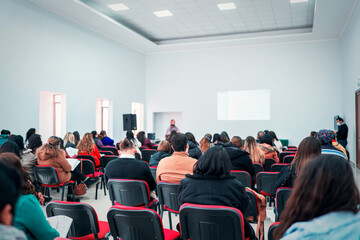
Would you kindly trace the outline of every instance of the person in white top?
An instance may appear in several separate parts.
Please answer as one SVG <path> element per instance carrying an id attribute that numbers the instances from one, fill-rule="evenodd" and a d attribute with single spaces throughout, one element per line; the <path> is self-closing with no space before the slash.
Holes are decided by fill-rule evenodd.
<path id="1" fill-rule="evenodd" d="M 277 151 L 280 153 L 282 152 L 282 148 L 283 148 L 281 141 L 279 141 L 275 133 L 276 132 L 270 131 L 269 134 L 272 138 L 273 143 Z"/>

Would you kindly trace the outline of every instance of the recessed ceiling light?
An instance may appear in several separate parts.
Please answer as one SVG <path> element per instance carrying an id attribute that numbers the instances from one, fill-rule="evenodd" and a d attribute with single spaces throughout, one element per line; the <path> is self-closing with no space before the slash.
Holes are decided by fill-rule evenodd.
<path id="1" fill-rule="evenodd" d="M 218 4 L 217 5 L 220 10 L 227 10 L 236 9 L 236 7 L 234 3 L 232 2 L 228 3 Z"/>
<path id="2" fill-rule="evenodd" d="M 125 4 L 122 3 L 118 3 L 120 4 L 113 4 L 107 5 L 108 7 L 115 11 L 129 10 L 129 6 L 128 8 Z"/>
<path id="3" fill-rule="evenodd" d="M 297 3 L 308 2 L 308 0 L 290 0 L 290 3 Z"/>
<path id="4" fill-rule="evenodd" d="M 166 10 L 162 10 L 164 11 L 157 11 L 153 12 L 156 16 L 160 17 L 164 17 L 173 16 L 173 15 L 170 11 Z"/>

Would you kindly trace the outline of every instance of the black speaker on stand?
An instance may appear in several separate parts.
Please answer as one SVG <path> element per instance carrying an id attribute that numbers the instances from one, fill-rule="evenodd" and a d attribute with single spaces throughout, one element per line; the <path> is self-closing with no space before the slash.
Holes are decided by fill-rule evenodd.
<path id="1" fill-rule="evenodd" d="M 123 114 L 123 129 L 124 131 L 128 131 L 137 130 L 136 115 L 137 114 Z"/>

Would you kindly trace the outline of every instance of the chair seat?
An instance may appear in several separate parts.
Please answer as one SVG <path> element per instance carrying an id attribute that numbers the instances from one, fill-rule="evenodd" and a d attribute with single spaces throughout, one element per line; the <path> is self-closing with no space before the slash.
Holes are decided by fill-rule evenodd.
<path id="1" fill-rule="evenodd" d="M 179 211 L 176 211 L 167 207 L 168 206 L 164 205 L 164 209 L 170 212 L 177 214 L 179 214 Z"/>
<path id="2" fill-rule="evenodd" d="M 172 240 L 176 239 L 180 237 L 180 233 L 174 230 L 166 229 L 164 229 L 164 234 L 165 240 Z"/>
<path id="3" fill-rule="evenodd" d="M 100 239 L 104 239 L 106 234 L 110 231 L 110 228 L 108 222 L 103 221 L 99 221 L 99 229 L 98 238 Z M 73 237 L 70 239 L 85 240 L 94 240 L 94 234 L 90 234 L 82 237 Z"/>
<path id="4" fill-rule="evenodd" d="M 62 183 L 59 184 L 60 188 L 61 187 L 68 185 L 74 184 L 74 181 L 70 180 L 70 181 Z M 56 184 L 49 185 L 45 184 L 41 184 L 41 186 L 46 187 L 58 187 L 58 185 Z"/>
<path id="5" fill-rule="evenodd" d="M 157 199 L 152 199 L 148 204 L 149 208 L 150 208 L 159 202 L 158 201 Z M 142 204 L 134 207 L 146 208 L 145 202 L 144 204 Z M 123 205 L 117 202 L 117 201 L 113 202 L 115 203 L 115 205 L 125 206 L 127 205 Z"/>
<path id="6" fill-rule="evenodd" d="M 96 172 L 93 174 L 85 175 L 85 177 L 94 178 L 98 178 L 96 177 L 102 176 L 105 174 L 101 172 Z"/>

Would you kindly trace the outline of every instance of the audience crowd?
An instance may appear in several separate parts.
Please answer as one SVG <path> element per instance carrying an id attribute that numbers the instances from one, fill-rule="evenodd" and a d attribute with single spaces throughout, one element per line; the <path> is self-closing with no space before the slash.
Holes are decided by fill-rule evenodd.
<path id="1" fill-rule="evenodd" d="M 24 138 L 20 135 L 13 134 L 8 130 L 2 129 L 0 137 L 0 200 L 0 239 L 53 239 L 59 236 L 58 231 L 50 226 L 41 208 L 49 200 L 37 183 L 34 169 L 36 165 L 45 165 L 54 167 L 58 172 L 60 184 L 72 181 L 77 185 L 86 184 L 89 178 L 83 175 L 83 166 L 72 167 L 68 159 L 86 158 L 93 161 L 94 170 L 104 175 L 106 181 L 110 179 L 125 179 L 140 180 L 146 183 L 153 199 L 157 198 L 155 192 L 158 182 L 179 183 L 178 204 L 187 203 L 233 207 L 245 214 L 251 203 L 247 191 L 257 191 L 255 186 L 257 174 L 254 164 L 265 165 L 266 159 L 272 159 L 277 164 L 282 166 L 275 184 L 275 189 L 287 187 L 293 190 L 279 219 L 280 223 L 274 232 L 273 239 L 360 239 L 360 215 L 359 211 L 360 197 L 349 162 L 349 157 L 342 131 L 336 132 L 325 129 L 313 131 L 301 141 L 298 147 L 288 148 L 280 141 L 274 131 L 259 131 L 255 137 L 247 136 L 244 140 L 239 136 L 230 137 L 226 131 L 212 134 L 206 133 L 198 143 L 192 132 L 180 133 L 174 122 L 166 133 L 166 140 L 159 141 L 158 145 L 147 137 L 143 130 L 135 134 L 131 131 L 126 132 L 126 138 L 115 144 L 105 131 L 85 133 L 81 139 L 79 132 L 67 132 L 63 139 L 55 135 L 46 140 L 42 139 L 35 128 L 29 128 Z M 264 236 L 254 231 L 247 218 L 244 218 L 244 230 L 246 239 L 263 239 Z M 248 190 L 231 172 L 235 171 L 246 171 L 250 176 L 252 184 Z M 112 158 L 104 168 L 101 158 L 109 153 L 109 148 L 116 151 L 111 153 Z M 76 201 L 73 189 L 69 188 L 67 194 L 67 201 Z M 282 162 L 285 155 L 293 156 L 293 160 L 288 165 Z M 156 175 L 153 175 L 149 166 L 156 169 Z M 144 154 L 144 151 L 151 151 L 152 155 Z M 262 196 L 256 192 L 257 197 Z"/>

